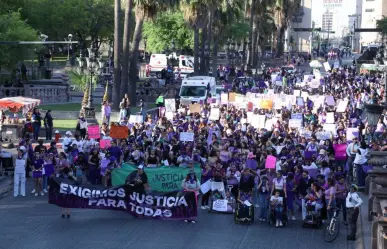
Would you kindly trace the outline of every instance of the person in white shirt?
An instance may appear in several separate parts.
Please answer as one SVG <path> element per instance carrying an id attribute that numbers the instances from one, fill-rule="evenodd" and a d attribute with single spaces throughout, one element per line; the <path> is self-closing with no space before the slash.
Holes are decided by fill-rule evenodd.
<path id="1" fill-rule="evenodd" d="M 346 149 L 347 159 L 347 168 L 348 172 L 353 172 L 353 163 L 355 159 L 355 157 L 359 147 L 359 142 L 357 137 L 354 137 L 352 142 L 348 145 Z M 353 175 L 349 174 L 351 181 Z"/>
<path id="2" fill-rule="evenodd" d="M 359 179 L 358 175 L 357 177 L 358 172 L 357 168 L 361 169 L 364 164 L 368 161 L 367 154 L 368 156 L 368 151 L 366 143 L 363 141 L 362 140 L 360 147 L 359 147 L 355 156 L 353 168 L 353 171 L 350 173 L 353 173 L 353 176 L 357 176 L 356 179 Z"/>
<path id="3" fill-rule="evenodd" d="M 77 146 L 78 151 L 80 152 L 84 152 L 83 149 L 84 142 L 81 139 L 80 141 L 80 137 L 77 133 L 75 136 L 75 140 L 73 142 L 72 140 L 72 145 L 76 144 Z"/>
<path id="4" fill-rule="evenodd" d="M 18 153 L 14 161 L 14 197 L 17 197 L 19 194 L 19 186 L 20 188 L 20 192 L 21 196 L 25 197 L 25 193 L 26 173 L 26 164 L 27 160 L 24 157 L 24 156 L 26 149 L 23 145 L 18 149 Z"/>
<path id="5" fill-rule="evenodd" d="M 286 156 L 283 156 L 279 159 L 281 160 L 277 162 L 276 165 L 276 170 L 277 172 L 282 170 L 286 170 L 288 166 L 288 164 L 286 160 L 287 159 Z"/>
<path id="6" fill-rule="evenodd" d="M 311 169 L 318 169 L 317 165 L 313 162 L 310 160 L 306 160 L 305 163 L 306 164 L 302 166 L 303 169 L 307 171 Z"/>
<path id="7" fill-rule="evenodd" d="M 72 133 L 69 131 L 68 130 L 65 134 L 65 139 L 64 137 L 63 142 L 64 152 L 67 153 L 68 153 L 68 151 L 69 147 L 72 142 L 72 137 L 71 139 Z"/>
<path id="8" fill-rule="evenodd" d="M 283 202 L 283 197 L 280 196 L 280 191 L 276 190 L 274 195 L 271 196 L 270 201 L 271 208 L 272 208 L 275 214 L 276 223 L 276 227 L 281 226 L 283 226 L 282 222 L 283 216 L 284 203 Z"/>
<path id="9" fill-rule="evenodd" d="M 356 184 L 352 184 L 350 188 L 350 192 L 347 194 L 346 201 L 347 214 L 349 225 L 349 235 L 347 236 L 347 240 L 356 240 L 357 221 L 359 213 L 359 208 L 363 201 L 357 192 L 358 188 Z"/>

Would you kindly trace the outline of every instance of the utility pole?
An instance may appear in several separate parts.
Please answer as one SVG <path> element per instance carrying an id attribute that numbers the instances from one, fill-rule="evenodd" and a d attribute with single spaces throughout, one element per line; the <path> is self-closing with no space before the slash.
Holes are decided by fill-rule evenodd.
<path id="1" fill-rule="evenodd" d="M 312 31 L 311 35 L 310 48 L 310 53 L 312 57 L 313 55 L 313 47 L 314 35 L 315 23 L 313 20 L 312 25 Z"/>

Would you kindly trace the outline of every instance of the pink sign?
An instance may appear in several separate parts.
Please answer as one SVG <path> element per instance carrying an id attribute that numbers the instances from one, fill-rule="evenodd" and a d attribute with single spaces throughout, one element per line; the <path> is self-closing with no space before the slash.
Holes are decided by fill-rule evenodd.
<path id="1" fill-rule="evenodd" d="M 100 140 L 100 146 L 103 150 L 104 149 L 108 148 L 111 142 L 109 139 L 102 139 L 104 140 Z"/>
<path id="2" fill-rule="evenodd" d="M 274 169 L 276 166 L 276 159 L 277 161 L 276 157 L 272 156 L 273 155 L 268 155 L 266 159 L 266 161 L 265 168 L 270 169 Z"/>
<path id="3" fill-rule="evenodd" d="M 86 128 L 88 128 L 87 130 L 88 136 L 89 138 L 98 139 L 100 138 L 100 129 L 98 125 L 91 125 Z"/>
<path id="4" fill-rule="evenodd" d="M 346 160 L 346 151 L 347 145 L 345 144 L 334 144 L 333 147 L 335 154 L 335 160 L 338 160 L 342 161 Z"/>

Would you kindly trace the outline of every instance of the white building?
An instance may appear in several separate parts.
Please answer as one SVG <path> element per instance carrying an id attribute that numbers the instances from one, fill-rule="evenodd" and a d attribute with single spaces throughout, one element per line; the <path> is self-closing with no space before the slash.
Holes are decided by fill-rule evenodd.
<path id="1" fill-rule="evenodd" d="M 290 32 L 288 36 L 293 38 L 292 50 L 299 52 L 310 52 L 310 42 L 311 32 L 303 31 L 294 32 L 294 28 L 312 28 L 312 1 L 316 0 L 301 0 L 301 7 L 300 11 L 297 16 L 293 20 L 291 27 Z"/>
<path id="2" fill-rule="evenodd" d="M 376 28 L 376 21 L 383 18 L 383 15 L 387 15 L 387 0 L 362 0 L 361 23 L 361 28 Z M 373 43 L 378 43 L 380 39 L 379 33 L 375 32 L 369 32 L 365 33 L 360 33 L 360 46 L 366 46 Z"/>

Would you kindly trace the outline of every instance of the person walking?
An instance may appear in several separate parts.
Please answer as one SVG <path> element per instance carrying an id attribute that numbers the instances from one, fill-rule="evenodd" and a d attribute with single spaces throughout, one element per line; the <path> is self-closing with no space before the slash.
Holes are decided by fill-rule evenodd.
<path id="1" fill-rule="evenodd" d="M 46 136 L 46 140 L 49 141 L 53 140 L 52 139 L 53 123 L 53 119 L 51 114 L 51 110 L 48 110 L 45 115 L 44 120 L 44 124 Z"/>
<path id="2" fill-rule="evenodd" d="M 19 186 L 20 188 L 20 195 L 24 197 L 25 195 L 26 172 L 26 165 L 27 161 L 24 156 L 23 154 L 25 153 L 26 149 L 23 145 L 18 149 L 18 153 L 16 159 L 15 157 L 14 166 L 14 197 L 17 197 L 19 194 Z"/>
<path id="3" fill-rule="evenodd" d="M 363 201 L 360 197 L 358 193 L 357 194 L 358 189 L 357 185 L 353 184 L 350 187 L 350 192 L 347 194 L 346 201 L 347 214 L 349 226 L 349 235 L 347 236 L 347 240 L 356 240 L 357 221 L 359 214 L 359 208 Z"/>

